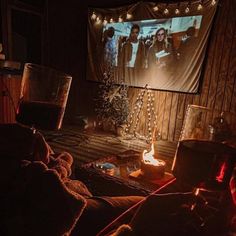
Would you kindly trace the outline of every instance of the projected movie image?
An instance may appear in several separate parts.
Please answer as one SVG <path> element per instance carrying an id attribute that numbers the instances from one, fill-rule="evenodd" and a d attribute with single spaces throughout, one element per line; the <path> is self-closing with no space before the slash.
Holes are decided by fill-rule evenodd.
<path id="1" fill-rule="evenodd" d="M 196 45 L 198 38 L 198 33 L 201 26 L 201 22 L 202 16 L 192 16 L 188 17 L 179 17 L 167 19 L 135 21 L 131 22 L 116 23 L 108 24 L 103 27 L 103 34 L 102 41 L 104 45 L 103 58 L 103 65 L 105 69 L 111 66 L 117 71 L 118 79 L 125 82 L 126 84 L 141 87 L 147 84 L 153 88 L 171 90 L 184 90 L 192 92 L 196 92 L 197 84 L 192 81 L 184 81 L 183 77 L 188 69 L 196 49 Z"/>
<path id="2" fill-rule="evenodd" d="M 114 81 L 118 84 L 124 83 L 129 86 L 138 87 L 145 87 L 147 84 L 151 89 L 191 93 L 199 93 L 199 88 L 201 75 L 203 68 L 209 34 L 212 24 L 215 8 L 210 7 L 201 14 L 184 15 L 154 18 L 150 16 L 142 19 L 142 13 L 138 14 L 138 9 L 135 13 L 139 18 L 139 20 L 126 20 L 122 22 L 115 21 L 104 24 L 104 20 L 99 21 L 98 17 L 92 20 L 90 14 L 88 20 L 88 56 L 87 79 L 100 82 L 104 76 L 104 72 L 111 71 L 114 75 Z M 102 19 L 111 12 L 111 10 L 104 10 Z M 140 9 L 144 5 L 147 3 L 140 3 Z"/>

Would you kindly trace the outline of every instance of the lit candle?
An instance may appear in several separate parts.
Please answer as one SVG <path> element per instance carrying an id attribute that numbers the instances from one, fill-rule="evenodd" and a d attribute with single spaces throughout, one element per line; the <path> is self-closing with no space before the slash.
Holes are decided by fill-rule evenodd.
<path id="1" fill-rule="evenodd" d="M 154 143 L 152 143 L 151 148 L 152 149 L 148 152 L 149 151 L 145 150 L 143 152 L 141 164 L 141 170 L 143 174 L 143 176 L 148 178 L 150 179 L 154 179 L 161 178 L 164 176 L 166 163 L 163 160 L 155 158 L 154 147 Z"/>

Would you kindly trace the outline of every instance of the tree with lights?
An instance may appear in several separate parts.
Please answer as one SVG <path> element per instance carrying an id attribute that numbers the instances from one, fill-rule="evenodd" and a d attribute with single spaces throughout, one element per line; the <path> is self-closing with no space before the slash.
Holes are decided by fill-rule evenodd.
<path id="1" fill-rule="evenodd" d="M 117 127 L 124 125 L 127 121 L 129 113 L 128 87 L 128 86 L 123 83 L 119 85 L 116 85 L 114 79 L 114 73 L 111 67 L 108 70 L 104 72 L 102 82 L 99 86 L 98 96 L 96 99 L 96 107 L 95 112 L 96 110 L 98 120 L 102 125 L 110 127 L 110 131 L 116 131 Z"/>

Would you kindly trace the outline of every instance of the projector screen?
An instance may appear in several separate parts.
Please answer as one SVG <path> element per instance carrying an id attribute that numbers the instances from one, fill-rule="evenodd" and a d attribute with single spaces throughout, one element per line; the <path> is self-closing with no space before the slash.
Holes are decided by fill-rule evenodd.
<path id="1" fill-rule="evenodd" d="M 197 14 L 161 16 L 154 18 L 152 14 L 150 17 L 140 15 L 132 20 L 125 20 L 121 22 L 114 22 L 113 19 L 108 23 L 101 20 L 102 16 L 97 16 L 92 19 L 91 14 L 94 9 L 89 11 L 88 38 L 88 57 L 87 80 L 103 81 L 104 72 L 112 72 L 114 83 L 120 84 L 125 82 L 128 86 L 143 87 L 147 85 L 151 88 L 160 90 L 196 93 L 199 91 L 200 78 L 206 50 L 207 41 L 209 34 L 214 13 L 213 6 L 210 5 L 208 11 L 192 11 Z M 112 11 L 108 10 L 102 13 L 109 15 Z M 139 3 L 145 5 L 147 9 L 148 3 Z M 95 10 L 99 13 L 99 8 Z"/>

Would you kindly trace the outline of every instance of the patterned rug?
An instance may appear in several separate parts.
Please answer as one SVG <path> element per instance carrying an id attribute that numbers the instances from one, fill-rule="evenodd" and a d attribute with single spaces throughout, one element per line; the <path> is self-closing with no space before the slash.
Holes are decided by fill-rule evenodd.
<path id="1" fill-rule="evenodd" d="M 141 140 L 136 138 L 130 138 L 130 139 L 114 136 L 116 135 L 94 131 L 93 132 L 89 131 L 82 130 L 74 126 L 70 126 L 56 132 L 48 132 L 44 133 L 46 139 L 55 152 L 59 152 L 66 151 L 72 154 L 74 158 L 74 164 L 75 166 L 90 162 L 95 160 L 120 153 L 130 149 L 141 152 L 145 149 L 149 149 L 150 145 L 145 140 Z M 173 157 L 175 152 L 176 147 L 176 143 L 167 142 L 163 141 L 157 141 L 155 145 L 155 150 L 159 150 L 157 152 L 167 157 Z"/>
<path id="2" fill-rule="evenodd" d="M 141 153 L 145 149 L 150 149 L 150 145 L 144 140 L 133 138 L 127 139 L 113 135 L 113 134 L 95 131 L 88 131 L 79 129 L 78 127 L 70 126 L 56 132 L 45 132 L 43 133 L 47 141 L 56 153 L 66 151 L 72 154 L 74 161 L 72 168 L 72 177 L 83 181 L 93 194 L 98 195 L 112 195 L 116 196 L 123 195 L 146 195 L 151 192 L 145 188 L 138 188 L 132 185 L 127 181 L 123 181 L 117 178 L 113 178 L 112 176 L 104 175 L 92 168 L 84 168 L 84 164 L 93 162 L 99 159 L 114 156 L 128 150 L 133 150 Z M 155 144 L 155 154 L 163 155 L 167 164 L 171 165 L 176 148 L 176 143 L 161 141 L 157 141 Z"/>

